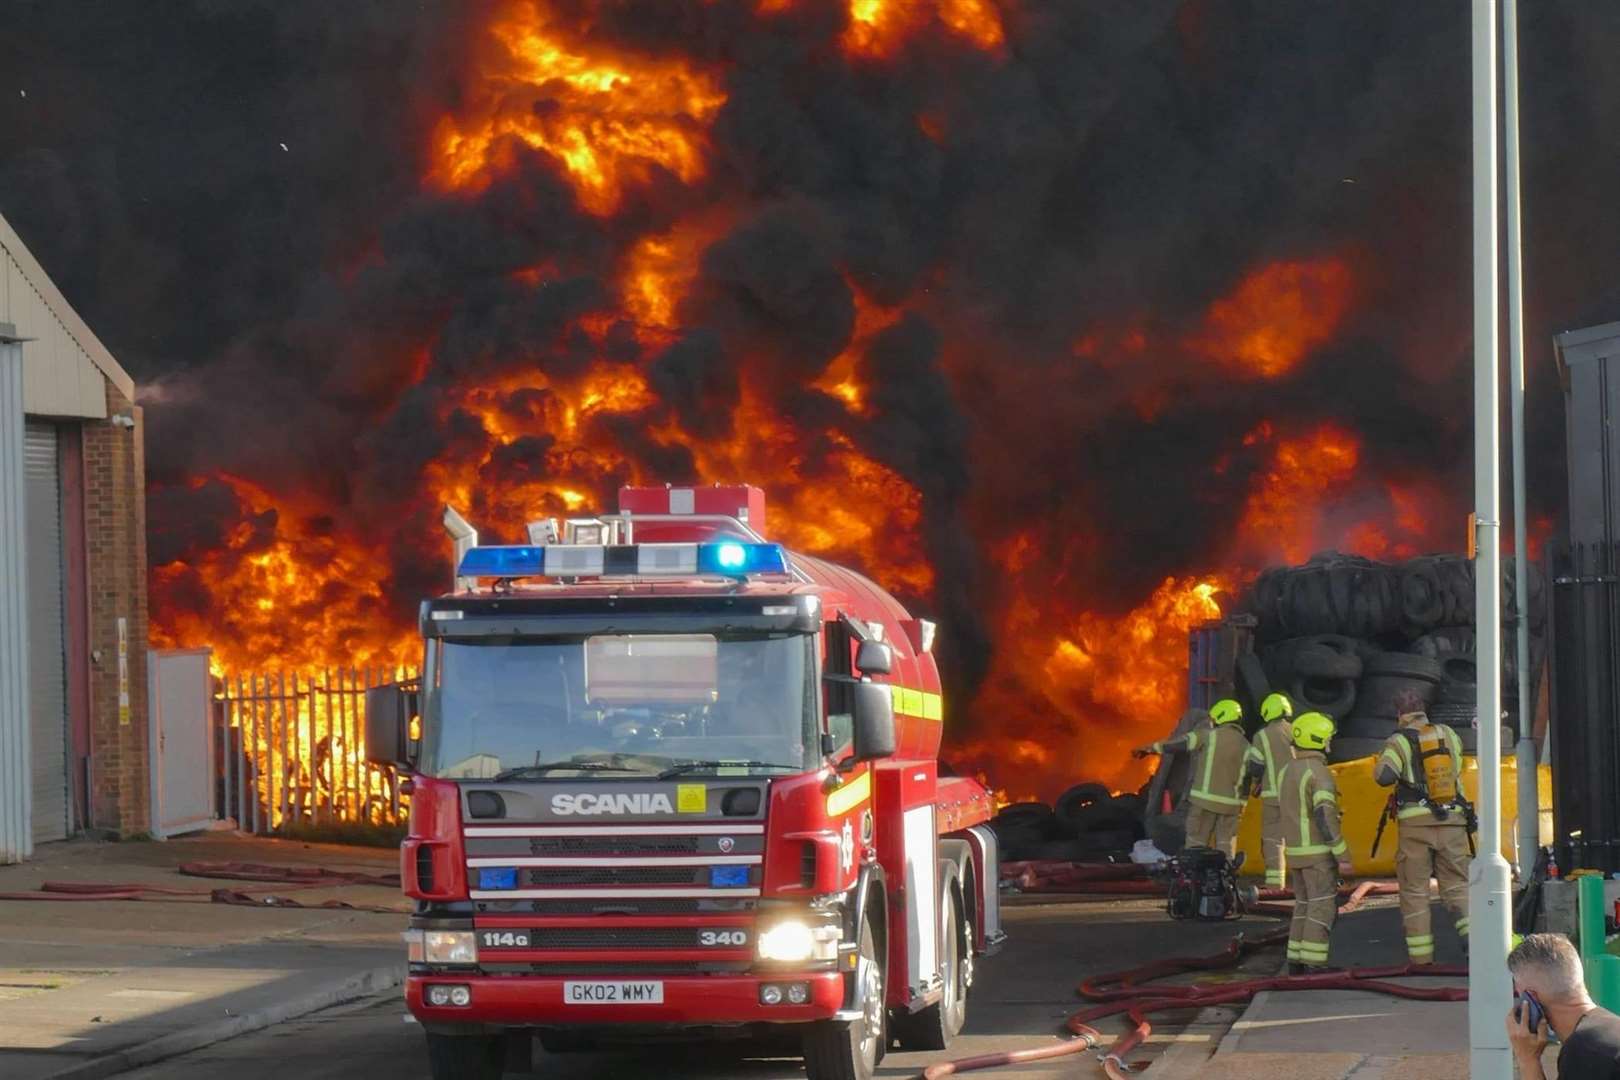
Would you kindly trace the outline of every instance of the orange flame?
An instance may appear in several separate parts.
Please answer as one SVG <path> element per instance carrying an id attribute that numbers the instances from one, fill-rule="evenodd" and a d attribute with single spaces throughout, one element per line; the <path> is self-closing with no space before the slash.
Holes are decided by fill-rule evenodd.
<path id="1" fill-rule="evenodd" d="M 583 208 L 602 217 L 614 213 L 627 186 L 648 183 L 662 170 L 691 185 L 705 174 L 706 128 L 726 99 L 715 76 L 678 57 L 623 56 L 583 39 L 534 2 L 513 3 L 491 27 L 492 53 L 461 117 L 445 117 L 436 129 L 433 181 L 445 189 L 478 185 L 504 165 L 503 142 L 509 138 L 552 155 L 562 164 Z"/>
<path id="2" fill-rule="evenodd" d="M 1165 578 L 1146 601 L 1124 614 L 1045 612 L 1022 606 L 1009 613 L 1003 626 L 1006 643 L 974 708 L 998 716 L 997 733 L 955 745 L 951 757 L 982 766 L 994 783 L 1051 797 L 1079 779 L 1135 788 L 1146 775 L 1146 768 L 1129 760 L 1130 748 L 1164 734 L 1186 703 L 1187 630 L 1222 614 L 1217 594 L 1224 587 L 1221 578 Z"/>
<path id="3" fill-rule="evenodd" d="M 1311 352 L 1331 339 L 1348 311 L 1352 296 L 1352 279 L 1348 265 L 1338 258 L 1327 258 L 1304 262 L 1273 262 L 1246 276 L 1229 296 L 1215 302 L 1208 311 L 1203 332 L 1188 345 L 1195 351 L 1269 379 L 1288 373 Z"/>
<path id="4" fill-rule="evenodd" d="M 935 20 L 948 31 L 984 51 L 998 50 L 1004 43 L 1005 36 L 1000 14 L 989 0 L 849 0 L 847 25 L 842 44 L 849 55 L 870 58 L 888 57 L 897 51 L 905 41 Z"/>

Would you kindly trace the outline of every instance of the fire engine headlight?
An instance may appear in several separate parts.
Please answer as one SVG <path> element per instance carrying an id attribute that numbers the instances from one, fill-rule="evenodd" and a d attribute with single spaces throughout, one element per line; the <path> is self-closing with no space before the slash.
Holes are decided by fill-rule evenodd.
<path id="1" fill-rule="evenodd" d="M 784 919 L 760 934 L 758 941 L 758 955 L 761 960 L 789 963 L 832 960 L 836 959 L 838 942 L 841 938 L 841 929 L 836 922 L 811 923 L 801 919 Z"/>
<path id="2" fill-rule="evenodd" d="M 429 964 L 472 965 L 477 963 L 477 951 L 475 935 L 472 931 L 441 931 L 429 930 L 424 932 L 424 948 L 425 962 Z"/>

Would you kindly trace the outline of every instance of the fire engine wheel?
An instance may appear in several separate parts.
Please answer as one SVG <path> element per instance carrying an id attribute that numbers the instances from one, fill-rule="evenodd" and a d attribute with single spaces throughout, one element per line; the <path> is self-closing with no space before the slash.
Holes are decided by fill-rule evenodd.
<path id="1" fill-rule="evenodd" d="M 847 1022 L 824 1021 L 812 1024 L 804 1038 L 803 1050 L 808 1080 L 871 1080 L 887 1043 L 884 976 L 869 915 L 863 915 L 860 930 L 858 960 L 856 971 L 856 1000 L 863 1013 L 861 1020 Z"/>
<path id="2" fill-rule="evenodd" d="M 427 1039 L 431 1077 L 435 1080 L 500 1080 L 504 1072 L 506 1061 L 506 1039 L 500 1035 L 450 1035 L 427 1032 Z"/>
<path id="3" fill-rule="evenodd" d="M 968 981 L 971 977 L 971 961 L 964 962 L 964 922 L 956 892 L 952 889 L 947 895 L 945 949 L 941 997 L 937 1002 L 916 1013 L 895 1016 L 893 1026 L 897 1040 L 902 1048 L 909 1050 L 944 1050 L 965 1024 Z"/>

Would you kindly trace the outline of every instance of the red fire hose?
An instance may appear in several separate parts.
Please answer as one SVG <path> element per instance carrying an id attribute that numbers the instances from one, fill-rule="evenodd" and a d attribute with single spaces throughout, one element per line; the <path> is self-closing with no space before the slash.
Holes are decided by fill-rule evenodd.
<path id="1" fill-rule="evenodd" d="M 352 903 L 334 899 L 311 905 L 278 895 L 260 896 L 228 888 L 179 888 L 145 883 L 65 882 L 43 882 L 37 892 L 0 893 L 0 900 L 32 901 L 186 901 L 204 897 L 209 902 L 251 907 L 314 908 L 397 914 L 405 913 L 405 909 Z M 180 874 L 193 877 L 276 883 L 282 892 L 348 885 L 370 885 L 398 888 L 398 874 L 332 870 L 322 867 L 286 867 L 240 862 L 208 863 L 182 863 L 177 869 Z"/>
<path id="2" fill-rule="evenodd" d="M 1403 976 L 1466 976 L 1465 966 L 1405 965 L 1297 975 L 1278 975 L 1231 983 L 1158 986 L 1142 985 L 1171 975 L 1232 967 L 1249 953 L 1287 941 L 1288 927 L 1279 927 L 1252 938 L 1239 935 L 1221 952 L 1205 956 L 1164 958 L 1126 971 L 1087 978 L 1077 986 L 1077 995 L 1095 1004 L 1071 1014 L 1064 1025 L 1074 1038 L 1031 1050 L 997 1052 L 938 1063 L 923 1070 L 919 1080 L 932 1080 L 970 1071 L 1049 1059 L 1081 1053 L 1100 1046 L 1104 1037 L 1091 1023 L 1123 1012 L 1134 1026 L 1113 1042 L 1100 1059 L 1109 1080 L 1126 1080 L 1130 1071 L 1124 1057 L 1141 1045 L 1152 1032 L 1149 1013 L 1243 1003 L 1262 990 L 1352 989 L 1383 993 L 1412 1000 L 1461 1001 L 1467 998 L 1466 987 L 1417 987 L 1384 981 Z M 1393 883 L 1364 882 L 1351 889 L 1339 912 L 1354 911 L 1367 896 L 1396 892 Z M 1104 874 L 1093 880 L 1100 884 L 1136 884 Z M 1075 867 L 1081 874 L 1069 882 L 1077 887 L 1093 868 Z M 1291 909 L 1266 905 L 1266 913 L 1291 914 Z"/>

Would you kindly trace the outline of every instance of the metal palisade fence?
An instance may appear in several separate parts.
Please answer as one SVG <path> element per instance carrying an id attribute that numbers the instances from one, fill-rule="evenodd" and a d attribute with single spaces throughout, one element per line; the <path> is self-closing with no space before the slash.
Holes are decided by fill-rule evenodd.
<path id="1" fill-rule="evenodd" d="M 364 701 L 367 688 L 415 677 L 415 673 L 384 667 L 326 669 L 317 673 L 234 673 L 215 678 L 215 720 L 219 734 L 215 789 L 221 819 L 235 819 L 241 831 L 265 835 L 291 829 L 356 824 L 390 827 L 404 820 L 404 808 L 396 770 L 365 761 Z"/>

